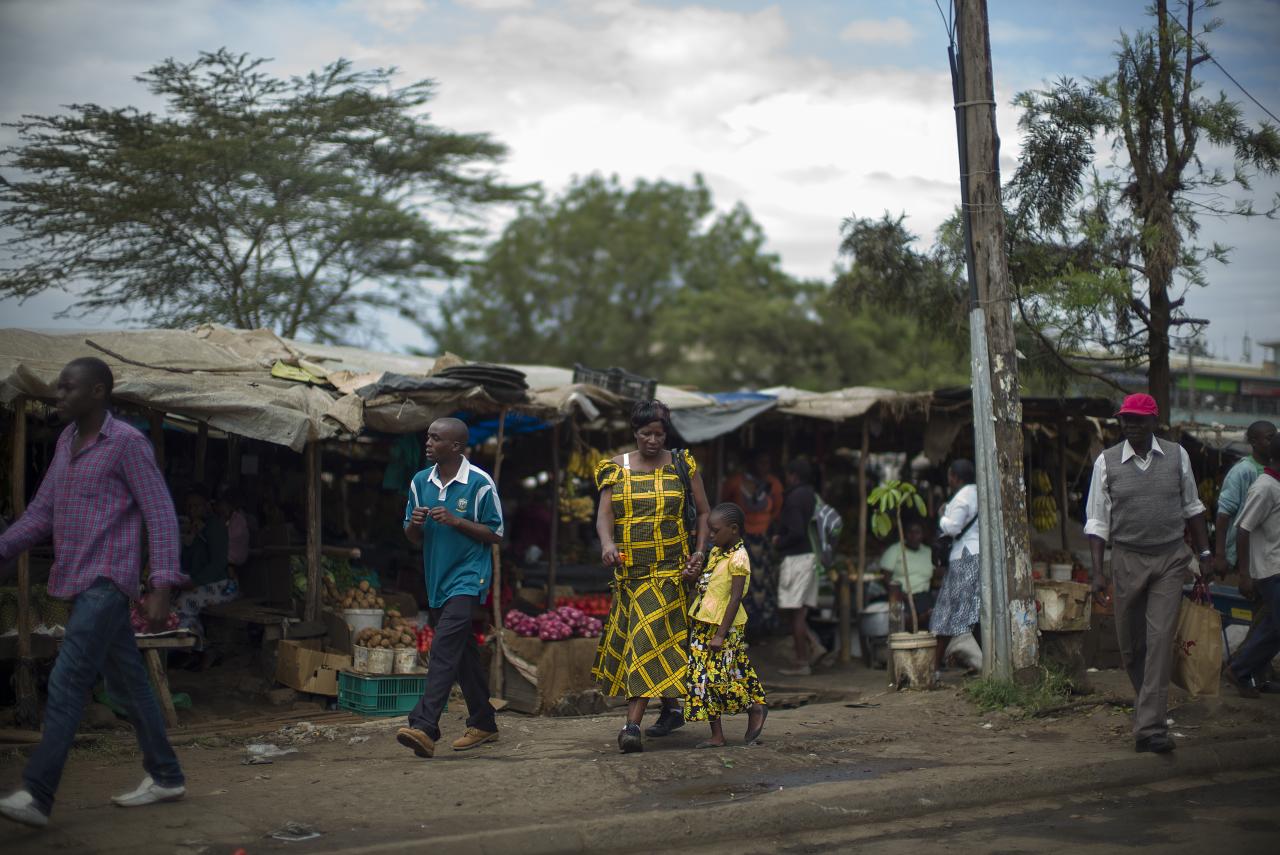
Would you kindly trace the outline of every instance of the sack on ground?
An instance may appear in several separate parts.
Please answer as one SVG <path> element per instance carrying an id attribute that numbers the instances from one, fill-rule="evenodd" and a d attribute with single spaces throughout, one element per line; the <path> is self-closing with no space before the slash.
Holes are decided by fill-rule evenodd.
<path id="1" fill-rule="evenodd" d="M 1194 696 L 1217 696 L 1220 692 L 1220 680 L 1223 652 L 1223 642 L 1220 613 L 1211 605 L 1201 604 L 1184 597 L 1181 603 L 1175 634 L 1172 682 Z"/>

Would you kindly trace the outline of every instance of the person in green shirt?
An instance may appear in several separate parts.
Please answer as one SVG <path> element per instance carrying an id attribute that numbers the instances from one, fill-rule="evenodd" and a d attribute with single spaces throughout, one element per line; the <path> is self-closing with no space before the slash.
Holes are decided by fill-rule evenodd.
<path id="1" fill-rule="evenodd" d="M 904 526 L 905 541 L 892 543 L 882 555 L 879 563 L 886 585 L 906 591 L 908 578 L 917 614 L 922 625 L 933 604 L 931 585 L 934 572 L 931 550 L 924 545 L 924 523 L 914 519 Z M 903 559 L 905 554 L 906 570 L 904 574 Z"/>
<path id="2" fill-rule="evenodd" d="M 1237 563 L 1236 538 L 1237 530 L 1237 518 L 1251 486 L 1262 472 L 1268 458 L 1270 441 L 1277 431 L 1276 426 L 1269 421 L 1256 421 L 1246 429 L 1246 438 L 1251 448 L 1251 454 L 1238 461 L 1227 474 L 1217 500 L 1217 513 L 1215 519 L 1215 541 L 1214 570 L 1223 577 L 1235 570 Z"/>

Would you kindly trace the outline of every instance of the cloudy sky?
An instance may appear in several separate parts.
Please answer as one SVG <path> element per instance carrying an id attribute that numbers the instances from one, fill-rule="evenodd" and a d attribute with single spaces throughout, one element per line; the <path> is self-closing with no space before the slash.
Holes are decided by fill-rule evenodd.
<path id="1" fill-rule="evenodd" d="M 705 175 L 721 208 L 744 201 L 764 226 L 785 267 L 797 276 L 828 276 L 836 259 L 839 222 L 848 215 L 907 212 L 912 229 L 928 238 L 958 202 L 956 152 L 943 23 L 933 0 L 789 0 L 785 2 L 636 0 L 95 0 L 0 0 L 0 119 L 53 111 L 73 101 L 154 107 L 132 76 L 164 57 L 186 59 L 221 46 L 273 59 L 277 74 L 307 71 L 343 55 L 363 66 L 398 66 L 406 81 L 430 76 L 440 84 L 432 120 L 460 130 L 490 132 L 512 148 L 504 172 L 515 181 L 538 181 L 554 192 L 575 175 L 593 171 L 686 181 L 697 171 Z M 1019 148 L 1012 94 L 1062 75 L 1106 74 L 1117 34 L 1144 25 L 1140 0 L 991 0 L 992 40 L 1006 179 Z M 1189 311 L 1212 320 L 1207 339 L 1215 351 L 1239 359 L 1242 336 L 1280 338 L 1277 221 L 1206 223 L 1204 236 L 1236 247 L 1231 265 L 1211 271 L 1212 288 L 1189 295 Z M 1223 66 L 1272 111 L 1280 114 L 1280 0 L 1225 0 L 1218 12 L 1227 23 L 1208 43 Z M 0 326 L 103 326 L 122 323 L 120 316 L 57 320 L 73 296 L 52 292 L 21 304 L 0 300 Z M 394 349 L 429 345 L 414 326 L 391 317 L 378 321 Z M 1244 103 L 1249 117 L 1263 115 L 1217 69 L 1206 67 L 1206 80 Z M 1280 180 L 1256 184 L 1264 200 L 1280 190 Z"/>

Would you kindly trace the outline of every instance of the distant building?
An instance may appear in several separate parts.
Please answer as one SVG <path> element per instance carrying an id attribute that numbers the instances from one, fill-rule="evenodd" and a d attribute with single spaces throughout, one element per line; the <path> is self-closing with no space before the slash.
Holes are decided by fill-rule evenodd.
<path id="1" fill-rule="evenodd" d="M 1265 351 L 1262 364 L 1240 363 L 1180 353 L 1170 353 L 1172 423 L 1220 424 L 1241 429 L 1260 419 L 1276 420 L 1280 415 L 1280 340 L 1257 343 Z M 1144 389 L 1147 382 L 1143 370 L 1118 368 L 1110 374 L 1116 381 L 1129 388 Z"/>

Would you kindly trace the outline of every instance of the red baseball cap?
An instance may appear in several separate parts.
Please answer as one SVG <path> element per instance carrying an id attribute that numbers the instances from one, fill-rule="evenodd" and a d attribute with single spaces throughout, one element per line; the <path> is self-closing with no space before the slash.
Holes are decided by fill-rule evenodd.
<path id="1" fill-rule="evenodd" d="M 1159 416 L 1159 411 L 1155 399 L 1150 395 L 1142 393 L 1128 395 L 1123 401 L 1122 405 L 1116 414 L 1117 416 L 1127 414 L 1145 416 Z"/>

